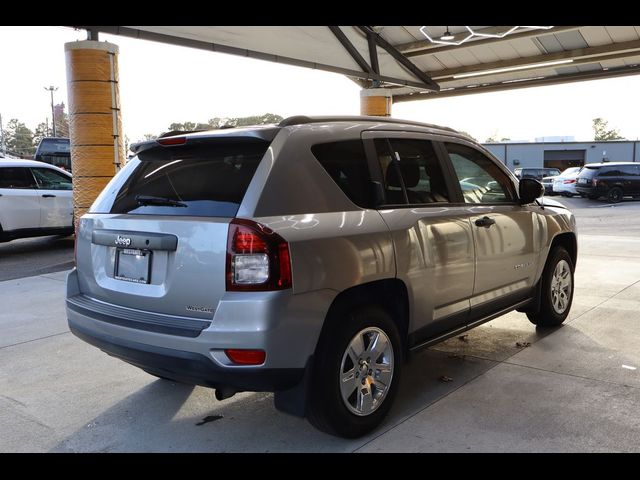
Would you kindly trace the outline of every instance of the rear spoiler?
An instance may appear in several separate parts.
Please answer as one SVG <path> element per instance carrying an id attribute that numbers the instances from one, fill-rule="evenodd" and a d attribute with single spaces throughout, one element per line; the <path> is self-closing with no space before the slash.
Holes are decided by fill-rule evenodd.
<path id="1" fill-rule="evenodd" d="M 130 150 L 136 154 L 158 148 L 173 148 L 186 145 L 198 145 L 210 143 L 250 143 L 271 142 L 280 130 L 279 126 L 269 128 L 258 128 L 250 130 L 246 129 L 224 129 L 215 131 L 197 132 L 175 132 L 175 135 L 164 134 L 163 136 L 156 139 L 137 143 L 131 145 Z"/>

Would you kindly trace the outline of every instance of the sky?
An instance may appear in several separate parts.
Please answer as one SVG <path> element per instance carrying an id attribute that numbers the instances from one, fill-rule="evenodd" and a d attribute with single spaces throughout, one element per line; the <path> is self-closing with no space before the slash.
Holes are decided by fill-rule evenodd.
<path id="1" fill-rule="evenodd" d="M 285 117 L 293 115 L 359 115 L 359 86 L 344 76 L 338 74 L 110 35 L 101 34 L 100 38 L 119 45 L 120 89 L 124 132 L 132 142 L 140 140 L 145 133 L 158 134 L 164 132 L 172 122 L 204 122 L 213 117 L 239 117 L 272 113 Z M 573 136 L 577 140 L 593 140 L 592 118 L 603 117 L 627 139 L 640 139 L 640 75 L 612 79 L 400 103 L 392 106 L 392 117 L 443 125 L 464 131 L 481 141 L 491 137 L 530 141 L 542 136 Z M 3 67 L 0 72 L 0 112 L 4 125 L 15 117 L 32 129 L 51 116 L 49 84 L 59 88 L 54 94 L 54 103 L 67 102 L 64 43 L 86 39 L 86 32 L 63 27 L 0 27 L 0 55 Z"/>

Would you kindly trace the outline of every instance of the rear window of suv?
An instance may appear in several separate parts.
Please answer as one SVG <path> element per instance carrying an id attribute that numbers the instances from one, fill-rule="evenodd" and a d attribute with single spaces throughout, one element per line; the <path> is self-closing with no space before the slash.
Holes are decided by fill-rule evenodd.
<path id="1" fill-rule="evenodd" d="M 579 177 L 584 178 L 591 178 L 598 173 L 600 167 L 593 167 L 585 166 L 580 172 Z"/>
<path id="2" fill-rule="evenodd" d="M 91 210 L 97 213 L 112 213 L 154 215 L 227 217 L 235 216 L 257 167 L 270 143 L 262 141 L 240 143 L 232 143 L 226 142 L 174 147 L 161 147 L 142 152 L 130 162 L 137 162 L 132 171 L 129 165 L 125 170 L 130 173 L 117 192 L 110 200 L 101 196 Z"/>

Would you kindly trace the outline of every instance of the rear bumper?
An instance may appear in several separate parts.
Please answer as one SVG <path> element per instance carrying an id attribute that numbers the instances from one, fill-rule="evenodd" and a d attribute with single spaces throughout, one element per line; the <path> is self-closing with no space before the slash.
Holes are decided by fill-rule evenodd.
<path id="1" fill-rule="evenodd" d="M 600 196 L 604 194 L 603 190 L 598 187 L 588 186 L 576 186 L 576 191 L 578 194 L 585 195 L 591 195 L 595 196 L 596 195 Z"/>
<path id="2" fill-rule="evenodd" d="M 257 367 L 244 367 L 231 369 L 219 366 L 202 354 L 139 343 L 101 333 L 90 332 L 76 324 L 70 318 L 69 325 L 72 333 L 86 342 L 99 348 L 106 353 L 158 376 L 164 377 L 185 383 L 215 388 L 231 387 L 239 391 L 276 391 L 292 388 L 300 382 L 304 373 L 304 368 L 280 369 L 268 369 Z"/>
<path id="3" fill-rule="evenodd" d="M 212 319 L 190 319 L 165 315 L 122 307 L 83 295 L 79 286 L 77 269 L 73 269 L 67 277 L 67 319 L 71 331 L 79 337 L 109 354 L 157 375 L 188 383 L 216 388 L 222 386 L 249 391 L 276 391 L 293 387 L 301 380 L 310 357 L 313 355 L 324 317 L 333 297 L 333 292 L 319 291 L 296 295 L 286 291 L 272 292 L 227 292 L 218 305 Z M 228 348 L 265 350 L 266 358 L 264 364 L 257 366 L 235 365 L 224 352 Z"/>
<path id="4" fill-rule="evenodd" d="M 573 184 L 554 183 L 553 188 L 553 192 L 556 193 L 568 193 L 575 194 L 577 193 L 575 183 Z"/>

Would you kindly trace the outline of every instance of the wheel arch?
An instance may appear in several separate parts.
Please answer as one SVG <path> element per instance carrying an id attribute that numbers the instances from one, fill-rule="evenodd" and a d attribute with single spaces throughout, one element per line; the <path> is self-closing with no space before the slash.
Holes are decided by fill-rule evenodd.
<path id="1" fill-rule="evenodd" d="M 560 233 L 554 237 L 551 243 L 547 257 L 547 260 L 549 255 L 555 248 L 559 246 L 564 248 L 569 254 L 571 258 L 574 270 L 576 266 L 577 260 L 577 240 L 576 236 L 574 232 L 563 232 L 565 233 Z"/>
<path id="2" fill-rule="evenodd" d="M 332 332 L 340 325 L 340 319 L 347 313 L 359 308 L 374 305 L 380 306 L 391 315 L 398 328 L 402 345 L 402 358 L 408 358 L 409 298 L 406 286 L 402 280 L 395 278 L 387 278 L 354 286 L 340 292 L 333 300 L 327 311 L 314 351 L 307 364 L 303 380 L 294 388 L 284 391 L 276 391 L 274 395 L 275 405 L 278 410 L 302 417 L 307 416 L 307 404 L 313 368 L 319 351 L 332 336 Z"/>
<path id="3" fill-rule="evenodd" d="M 577 239 L 574 232 L 563 232 L 554 236 L 549 247 L 539 278 L 533 288 L 533 294 L 531 302 L 525 306 L 516 310 L 522 312 L 535 313 L 540 310 L 542 290 L 541 289 L 542 277 L 545 268 L 550 256 L 556 247 L 563 247 L 568 253 L 572 262 L 573 270 L 575 270 L 577 259 Z"/>
<path id="4" fill-rule="evenodd" d="M 341 316 L 351 311 L 371 305 L 379 306 L 389 313 L 396 324 L 403 344 L 403 353 L 405 358 L 408 350 L 407 342 L 409 323 L 409 299 L 407 287 L 403 281 L 397 278 L 389 278 L 370 282 L 351 287 L 339 293 L 334 299 L 327 312 L 316 348 L 316 350 L 321 343 L 339 323 Z"/>

